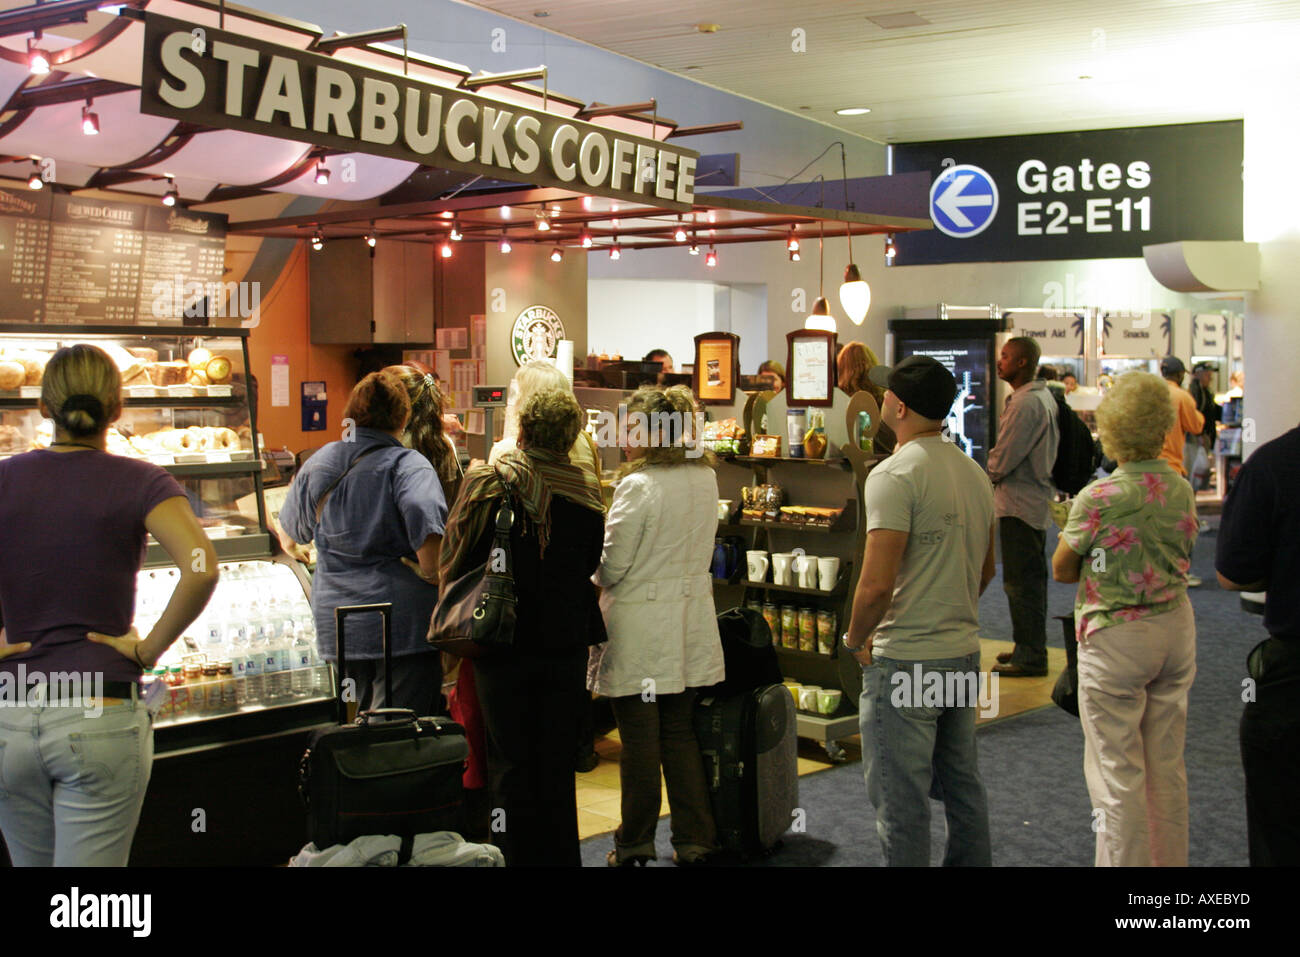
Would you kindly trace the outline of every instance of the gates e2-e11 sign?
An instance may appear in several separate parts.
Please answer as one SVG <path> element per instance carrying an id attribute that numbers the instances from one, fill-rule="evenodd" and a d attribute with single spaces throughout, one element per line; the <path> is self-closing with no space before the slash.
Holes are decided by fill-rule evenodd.
<path id="1" fill-rule="evenodd" d="M 1243 123 L 1239 121 L 901 144 L 894 147 L 893 170 L 897 173 L 927 171 L 933 175 L 929 213 L 937 229 L 898 235 L 896 266 L 960 262 L 1141 258 L 1143 245 L 1186 240 L 1242 240 Z"/>

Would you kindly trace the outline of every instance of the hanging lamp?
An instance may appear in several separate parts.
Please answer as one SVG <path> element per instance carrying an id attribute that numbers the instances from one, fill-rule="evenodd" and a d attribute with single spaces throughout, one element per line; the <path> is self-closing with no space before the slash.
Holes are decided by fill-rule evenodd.
<path id="1" fill-rule="evenodd" d="M 824 295 L 823 283 L 824 275 L 824 235 L 819 225 L 819 296 L 815 302 L 812 311 L 806 319 L 805 324 L 805 329 L 821 330 L 837 333 L 837 324 L 835 319 L 829 312 L 829 304 Z"/>
<path id="2" fill-rule="evenodd" d="M 849 318 L 855 325 L 861 325 L 868 311 L 871 300 L 870 286 L 862 279 L 859 269 L 853 261 L 851 228 L 846 226 L 849 250 L 849 263 L 846 267 L 843 282 L 840 287 L 839 294 L 840 302 Z"/>

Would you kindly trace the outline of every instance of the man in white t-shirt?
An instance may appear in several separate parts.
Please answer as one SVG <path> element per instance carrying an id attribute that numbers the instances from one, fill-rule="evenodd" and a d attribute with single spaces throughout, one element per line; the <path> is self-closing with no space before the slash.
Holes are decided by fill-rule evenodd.
<path id="1" fill-rule="evenodd" d="M 943 800 L 949 830 L 944 865 L 991 865 L 991 855 L 985 790 L 978 770 L 975 740 L 976 709 L 980 704 L 978 599 L 995 574 L 993 493 L 985 472 L 941 433 L 942 425 L 958 389 L 951 373 L 933 358 L 914 355 L 892 368 L 876 366 L 869 376 L 885 390 L 881 416 L 899 437 L 895 452 L 872 470 L 866 482 L 867 543 L 845 643 L 863 667 L 860 722 L 867 793 L 877 813 L 877 831 L 889 866 L 928 866 L 930 862 L 930 796 Z"/>

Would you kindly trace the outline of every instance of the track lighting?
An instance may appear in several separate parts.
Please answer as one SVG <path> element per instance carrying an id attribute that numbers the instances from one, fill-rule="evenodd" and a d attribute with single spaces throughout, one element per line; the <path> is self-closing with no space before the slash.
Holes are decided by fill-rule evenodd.
<path id="1" fill-rule="evenodd" d="M 91 101 L 88 100 L 82 109 L 82 131 L 84 135 L 97 135 L 100 131 L 98 114 L 90 109 Z"/>
<path id="2" fill-rule="evenodd" d="M 373 233 L 366 235 L 365 240 L 366 244 L 372 249 L 376 247 L 377 241 L 376 237 Z"/>
<path id="3" fill-rule="evenodd" d="M 897 253 L 897 249 L 895 243 L 893 234 L 887 234 L 885 239 L 884 250 L 885 260 L 887 266 L 892 266 Z"/>
<path id="4" fill-rule="evenodd" d="M 700 251 L 698 244 L 693 241 L 692 242 L 689 248 L 689 254 L 693 256 L 698 256 Z"/>
<path id="5" fill-rule="evenodd" d="M 317 185 L 327 185 L 330 177 L 330 171 L 323 160 L 319 160 L 315 172 L 314 180 Z"/>
<path id="6" fill-rule="evenodd" d="M 790 262 L 797 262 L 801 261 L 801 257 L 800 253 L 798 249 L 791 249 L 788 254 Z"/>
<path id="7" fill-rule="evenodd" d="M 44 183 L 38 163 L 34 159 L 33 164 L 33 169 L 28 178 L 27 183 L 30 189 L 35 190 L 39 190 L 43 188 Z"/>
<path id="8" fill-rule="evenodd" d="M 617 245 L 610 247 L 609 256 L 610 259 L 616 261 L 621 258 L 621 248 Z"/>
<path id="9" fill-rule="evenodd" d="M 687 237 L 687 233 L 679 218 L 679 221 L 673 235 L 674 241 L 678 243 L 682 243 L 686 241 Z"/>
<path id="10" fill-rule="evenodd" d="M 453 219 L 453 224 L 449 236 L 450 240 L 458 242 L 462 240 L 463 234 L 459 229 L 458 224 Z"/>
<path id="11" fill-rule="evenodd" d="M 713 268 L 717 266 L 718 260 L 718 256 L 715 250 L 711 247 L 709 251 L 706 255 L 705 263 L 707 268 Z"/>
<path id="12" fill-rule="evenodd" d="M 513 248 L 506 235 L 503 234 L 499 244 L 499 249 L 502 254 L 509 254 Z"/>
<path id="13" fill-rule="evenodd" d="M 167 191 L 163 194 L 161 201 L 165 206 L 171 207 L 175 206 L 179 199 L 179 194 L 175 186 L 173 178 L 167 176 L 168 187 Z"/>
<path id="14" fill-rule="evenodd" d="M 27 40 L 27 51 L 29 71 L 33 75 L 43 76 L 49 74 L 51 69 L 48 52 L 40 49 L 35 45 L 41 40 L 41 31 L 37 30 L 32 37 Z"/>
<path id="15" fill-rule="evenodd" d="M 800 249 L 800 243 L 794 231 L 792 229 L 787 241 L 787 249 L 791 252 L 797 253 Z"/>
<path id="16" fill-rule="evenodd" d="M 539 209 L 536 214 L 535 219 L 535 224 L 537 231 L 541 232 L 548 231 L 552 228 L 545 210 Z"/>
<path id="17" fill-rule="evenodd" d="M 453 248 L 450 241 L 444 241 L 440 247 L 440 253 L 442 258 L 447 259 L 451 258 L 453 254 Z"/>
<path id="18" fill-rule="evenodd" d="M 563 250 L 560 246 L 556 246 L 550 255 L 551 261 L 558 263 L 563 260 Z"/>
<path id="19" fill-rule="evenodd" d="M 314 251 L 320 251 L 323 247 L 324 240 L 321 232 L 318 230 L 314 232 L 311 242 Z"/>
<path id="20" fill-rule="evenodd" d="M 583 248 L 590 248 L 593 244 L 592 237 L 588 230 L 583 229 L 580 235 L 580 243 Z"/>

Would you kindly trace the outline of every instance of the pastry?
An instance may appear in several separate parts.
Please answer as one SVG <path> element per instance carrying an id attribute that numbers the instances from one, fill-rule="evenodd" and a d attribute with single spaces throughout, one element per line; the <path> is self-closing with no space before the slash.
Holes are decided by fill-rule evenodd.
<path id="1" fill-rule="evenodd" d="M 127 350 L 131 355 L 143 360 L 148 363 L 156 363 L 158 360 L 158 350 L 146 347 L 127 347 Z"/>
<path id="2" fill-rule="evenodd" d="M 149 436 L 157 446 L 164 451 L 176 453 L 180 452 L 193 451 L 195 443 L 194 439 L 189 430 L 181 429 L 168 429 L 153 433 Z"/>
<path id="3" fill-rule="evenodd" d="M 206 375 L 203 371 L 191 368 L 187 380 L 189 385 L 206 387 L 209 381 Z"/>
<path id="4" fill-rule="evenodd" d="M 12 454 L 26 451 L 30 448 L 30 444 L 17 427 L 13 426 L 0 424 L 0 454 Z"/>
<path id="5" fill-rule="evenodd" d="M 24 384 L 26 377 L 26 368 L 20 361 L 9 359 L 2 359 L 0 363 L 0 391 L 14 391 Z"/>
<path id="6" fill-rule="evenodd" d="M 37 386 L 41 384 L 44 369 L 50 355 L 45 353 L 35 352 L 23 353 L 15 359 L 25 367 L 25 377 L 23 385 L 28 386 Z"/>
<path id="7" fill-rule="evenodd" d="M 149 364 L 146 368 L 153 384 L 160 386 L 185 384 L 188 378 L 189 370 L 187 363 L 178 360 L 174 361 Z"/>
<path id="8" fill-rule="evenodd" d="M 231 375 L 232 365 L 230 360 L 227 356 L 216 355 L 205 366 L 204 371 L 210 383 L 224 383 L 228 381 Z"/>
<path id="9" fill-rule="evenodd" d="M 191 370 L 199 371 L 204 370 L 213 357 L 211 352 L 204 348 L 199 348 L 192 351 L 188 357 L 188 364 Z"/>
<path id="10" fill-rule="evenodd" d="M 211 448 L 226 451 L 236 451 L 240 449 L 240 441 L 238 436 L 233 430 L 223 427 L 217 427 L 212 430 L 213 436 Z"/>
<path id="11" fill-rule="evenodd" d="M 122 382 L 123 387 L 139 385 L 150 385 L 152 381 L 147 368 L 142 368 L 134 375 L 128 379 L 124 378 Z"/>

